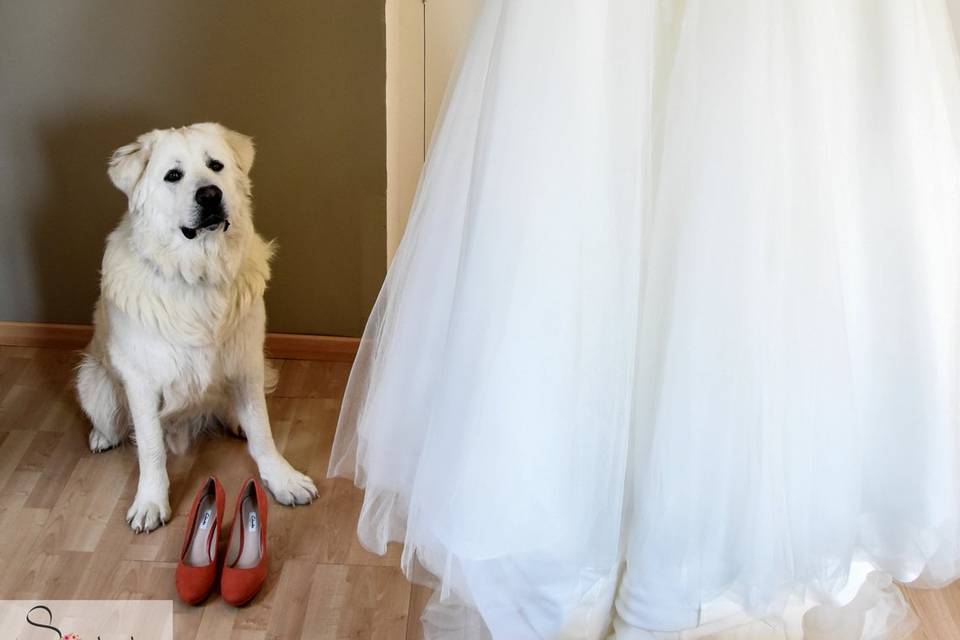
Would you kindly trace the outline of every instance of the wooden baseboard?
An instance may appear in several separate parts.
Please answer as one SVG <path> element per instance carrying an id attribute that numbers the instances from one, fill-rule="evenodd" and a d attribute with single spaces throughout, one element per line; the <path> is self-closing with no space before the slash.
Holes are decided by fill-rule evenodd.
<path id="1" fill-rule="evenodd" d="M 266 335 L 265 350 L 268 356 L 273 358 L 299 360 L 318 360 L 336 362 L 353 362 L 359 348 L 360 340 L 356 338 L 330 336 L 295 334 L 271 333 Z"/>
<path id="2" fill-rule="evenodd" d="M 67 349 L 82 349 L 91 339 L 94 328 L 90 325 L 84 325 L 20 322 L 0 322 L 0 346 L 10 346 Z"/>
<path id="3" fill-rule="evenodd" d="M 359 347 L 359 339 L 343 337 L 314 335 L 271 333 L 266 336 L 265 350 L 271 358 L 302 360 L 318 360 L 338 362 L 353 362 Z M 9 346 L 66 349 L 82 349 L 90 341 L 93 331 L 92 325 L 15 322 L 0 322 L 0 346 Z"/>

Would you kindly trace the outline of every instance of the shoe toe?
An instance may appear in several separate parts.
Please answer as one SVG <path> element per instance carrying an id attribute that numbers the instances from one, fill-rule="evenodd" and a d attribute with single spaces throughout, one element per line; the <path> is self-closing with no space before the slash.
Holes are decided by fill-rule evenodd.
<path id="1" fill-rule="evenodd" d="M 194 567 L 179 565 L 176 574 L 176 590 L 180 599 L 187 604 L 194 605 L 202 603 L 209 595 L 212 590 L 215 580 L 215 571 L 207 567 Z"/>
<path id="2" fill-rule="evenodd" d="M 234 570 L 226 568 L 221 578 L 221 596 L 226 603 L 235 606 L 243 606 L 252 600 L 262 588 L 265 576 L 262 571 L 255 570 Z"/>

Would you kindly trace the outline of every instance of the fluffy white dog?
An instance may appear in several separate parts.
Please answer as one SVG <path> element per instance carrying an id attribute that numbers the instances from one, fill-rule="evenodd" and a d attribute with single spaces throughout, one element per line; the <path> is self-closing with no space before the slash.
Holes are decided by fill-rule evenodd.
<path id="1" fill-rule="evenodd" d="M 280 504 L 308 504 L 318 493 L 310 478 L 294 469 L 275 448 L 264 398 L 271 374 L 264 360 L 265 309 L 263 300 L 272 249 L 253 229 L 249 173 L 255 156 L 252 139 L 210 122 L 183 128 L 151 131 L 113 153 L 108 172 L 112 182 L 128 196 L 128 211 L 117 228 L 109 235 L 102 265 L 101 294 L 94 314 L 95 332 L 78 371 L 77 388 L 81 404 L 92 423 L 89 445 L 95 453 L 116 446 L 127 437 L 132 423 L 140 470 L 138 491 L 126 517 L 134 531 L 152 531 L 170 518 L 166 449 L 179 454 L 203 425 L 214 420 L 245 434 L 250 452 L 265 483 Z"/>

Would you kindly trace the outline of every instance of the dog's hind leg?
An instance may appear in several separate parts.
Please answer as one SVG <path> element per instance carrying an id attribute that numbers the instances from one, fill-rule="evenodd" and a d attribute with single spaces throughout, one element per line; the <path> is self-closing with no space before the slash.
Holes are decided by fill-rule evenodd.
<path id="1" fill-rule="evenodd" d="M 232 400 L 232 391 L 229 389 L 224 389 L 222 393 L 213 398 L 210 407 L 210 424 L 214 429 L 218 429 L 222 432 L 236 438 L 245 439 L 245 435 L 242 428 Z"/>
<path id="2" fill-rule="evenodd" d="M 80 406 L 93 424 L 89 436 L 89 448 L 96 453 L 118 446 L 127 436 L 129 429 L 126 406 L 117 384 L 100 361 L 90 354 L 85 352 L 78 368 L 76 385 Z"/>
<path id="3" fill-rule="evenodd" d="M 280 372 L 270 359 L 264 358 L 264 391 L 266 395 L 272 394 L 277 388 L 279 384 Z"/>
<path id="4" fill-rule="evenodd" d="M 238 417 L 234 410 L 228 406 L 223 408 L 219 408 L 216 414 L 216 420 L 226 433 L 233 437 L 241 439 L 246 439 L 246 435 Z"/>
<path id="5" fill-rule="evenodd" d="M 246 434 L 231 398 L 227 397 L 221 400 L 216 409 L 216 418 L 226 433 L 237 438 L 246 439 Z M 264 358 L 264 380 L 265 394 L 269 395 L 275 391 L 279 382 L 279 370 L 270 360 Z"/>

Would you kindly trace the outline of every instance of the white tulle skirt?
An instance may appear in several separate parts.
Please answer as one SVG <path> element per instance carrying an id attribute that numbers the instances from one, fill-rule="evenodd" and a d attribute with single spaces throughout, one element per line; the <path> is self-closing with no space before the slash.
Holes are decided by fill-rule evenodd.
<path id="1" fill-rule="evenodd" d="M 944 0 L 487 0 L 477 21 L 429 157 L 410 222 L 365 333 L 344 401 L 330 472 L 354 478 L 366 492 L 358 530 L 363 544 L 378 553 L 398 540 L 408 575 L 437 589 L 424 621 L 429 638 L 691 638 L 895 638 L 910 627 L 902 596 L 888 580 L 938 587 L 960 576 L 960 69 Z"/>

